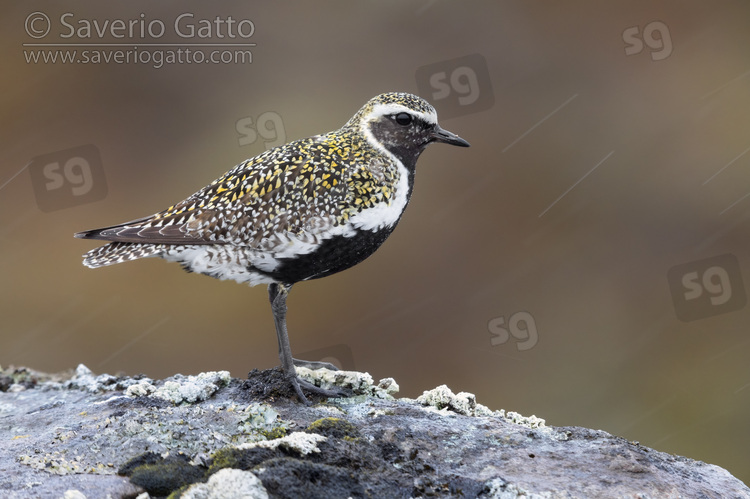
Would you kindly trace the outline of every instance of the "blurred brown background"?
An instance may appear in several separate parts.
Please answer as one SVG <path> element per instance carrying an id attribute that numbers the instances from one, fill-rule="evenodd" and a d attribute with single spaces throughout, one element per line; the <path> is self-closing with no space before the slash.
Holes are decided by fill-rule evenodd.
<path id="1" fill-rule="evenodd" d="M 379 378 L 394 376 L 408 397 L 444 383 L 456 391 L 471 391 L 486 405 L 544 417 L 549 424 L 596 427 L 662 450 L 720 465 L 750 482 L 750 311 L 744 295 L 750 283 L 748 240 L 750 209 L 750 4 L 746 2 L 641 2 L 333 2 L 239 5 L 136 2 L 116 5 L 85 1 L 74 8 L 51 2 L 4 4 L 0 18 L 1 85 L 0 152 L 0 363 L 57 372 L 84 363 L 97 373 L 143 373 L 155 377 L 228 368 L 235 377 L 279 363 L 266 290 L 183 273 L 177 265 L 151 259 L 94 271 L 82 267 L 80 255 L 96 244 L 72 238 L 72 233 L 149 215 L 179 201 L 244 159 L 273 145 L 340 127 L 369 97 L 392 89 L 419 93 L 436 105 L 443 126 L 472 142 L 470 150 L 432 145 L 419 161 L 415 193 L 399 228 L 379 252 L 358 267 L 326 279 L 297 285 L 290 299 L 290 335 L 295 354 L 331 358 Z M 217 49 L 228 63 L 157 62 L 154 56 L 188 48 L 206 58 Z M 104 61 L 117 51 L 139 54 L 147 63 Z M 74 52 L 77 62 L 52 61 L 53 53 Z M 252 43 L 250 47 L 197 47 L 189 44 Z M 157 30 L 166 27 L 161 37 L 140 36 L 140 26 Z M 251 52 L 252 62 L 233 61 L 236 52 Z M 30 43 L 90 45 L 41 48 Z M 134 33 L 118 29 L 134 20 Z M 235 38 L 226 30 L 231 15 Z"/>

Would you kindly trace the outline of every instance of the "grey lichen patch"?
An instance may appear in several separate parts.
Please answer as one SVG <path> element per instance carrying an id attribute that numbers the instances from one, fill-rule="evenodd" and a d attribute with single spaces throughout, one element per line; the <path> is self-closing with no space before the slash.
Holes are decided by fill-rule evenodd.
<path id="1" fill-rule="evenodd" d="M 354 371 L 332 371 L 324 368 L 313 370 L 303 367 L 297 367 L 296 370 L 298 375 L 304 379 L 311 382 L 317 386 L 328 389 L 341 388 L 349 389 L 356 395 L 372 396 L 383 399 L 392 399 L 395 394 L 399 392 L 399 387 L 393 378 L 387 378 L 383 379 L 376 385 L 372 377 L 369 373 L 362 373 Z"/>
<path id="2" fill-rule="evenodd" d="M 524 416 L 516 412 L 501 410 L 498 411 L 501 416 L 513 423 L 535 429 L 546 428 L 546 423 L 544 419 L 536 417 L 535 415 L 529 416 Z"/>
<path id="3" fill-rule="evenodd" d="M 313 453 L 321 452 L 317 445 L 322 442 L 326 441 L 327 437 L 323 435 L 300 432 L 295 432 L 287 436 L 272 440 L 245 443 L 236 447 L 239 449 L 264 448 L 271 449 L 281 448 L 290 451 L 296 452 L 303 456 Z"/>
<path id="4" fill-rule="evenodd" d="M 399 392 L 400 388 L 394 378 L 382 378 L 376 387 L 385 391 L 387 395 L 394 397 Z"/>
<path id="5" fill-rule="evenodd" d="M 228 371 L 204 372 L 194 376 L 175 375 L 164 381 L 162 385 L 157 387 L 149 380 L 144 380 L 127 388 L 125 395 L 129 397 L 148 396 L 171 402 L 176 405 L 184 403 L 191 404 L 209 399 L 216 391 L 225 386 L 232 380 Z"/>
<path id="6" fill-rule="evenodd" d="M 419 403 L 430 408 L 434 408 L 447 416 L 451 412 L 469 416 L 491 416 L 495 414 L 485 406 L 476 402 L 476 397 L 473 393 L 463 392 L 455 394 L 445 385 L 441 385 L 434 389 L 426 391 L 421 396 L 416 399 Z"/>
<path id="7" fill-rule="evenodd" d="M 153 381 L 149 379 L 140 380 L 138 383 L 132 385 L 125 390 L 125 395 L 132 398 L 139 397 L 145 397 L 149 396 L 155 392 L 157 388 L 153 385 Z"/>
<path id="8" fill-rule="evenodd" d="M 68 380 L 62 383 L 62 389 L 80 389 L 93 393 L 124 390 L 131 386 L 144 380 L 151 381 L 147 378 L 137 377 L 133 378 L 129 377 L 119 377 L 108 374 L 95 375 L 90 369 L 83 364 L 79 364 L 72 377 Z"/>
<path id="9" fill-rule="evenodd" d="M 495 478 L 486 482 L 482 497 L 489 499 L 552 499 L 559 496 L 547 491 L 537 493 L 531 492 L 523 487 L 508 482 L 501 478 Z"/>
<path id="10" fill-rule="evenodd" d="M 93 474 L 113 474 L 115 471 L 112 464 L 106 465 L 102 463 L 91 464 L 87 464 L 84 456 L 77 456 L 69 457 L 60 452 L 55 451 L 51 453 L 37 454 L 23 454 L 18 456 L 18 461 L 35 469 L 42 470 L 51 474 L 59 475 L 80 474 L 84 473 Z"/>
<path id="11" fill-rule="evenodd" d="M 253 403 L 243 409 L 241 414 L 244 416 L 239 425 L 239 431 L 245 435 L 251 435 L 268 439 L 272 439 L 285 436 L 289 428 L 288 423 L 284 421 L 280 418 L 279 413 L 267 404 Z"/>
<path id="12" fill-rule="evenodd" d="M 228 468 L 220 470 L 211 476 L 206 483 L 198 483 L 192 485 L 179 495 L 179 499 L 266 499 L 269 497 L 267 492 L 262 483 L 255 474 L 249 471 Z"/>
<path id="13" fill-rule="evenodd" d="M 476 395 L 466 392 L 455 394 L 444 384 L 432 390 L 425 391 L 416 401 L 424 406 L 429 410 L 433 410 L 444 415 L 455 413 L 468 416 L 501 417 L 515 424 L 534 429 L 542 429 L 547 430 L 545 420 L 534 415 L 526 417 L 516 412 L 503 410 L 493 411 L 483 405 L 476 402 Z M 564 434 L 560 434 L 558 438 L 564 438 Z"/>
<path id="14" fill-rule="evenodd" d="M 17 460 L 25 465 L 54 474 L 115 474 L 115 466 L 109 463 L 122 463 L 123 459 L 137 455 L 142 448 L 162 454 L 179 450 L 189 456 L 208 455 L 226 446 L 258 441 L 286 435 L 288 427 L 275 410 L 266 404 L 254 403 L 244 407 L 227 400 L 219 404 L 144 407 L 121 397 L 104 417 L 99 417 L 86 411 L 61 417 L 55 424 L 66 426 L 51 431 L 44 449 L 55 449 L 55 452 L 39 452 L 33 447 L 17 455 Z M 23 435 L 16 440 L 23 442 Z M 125 408 L 117 411 L 116 406 Z"/>
<path id="15" fill-rule="evenodd" d="M 152 445 L 157 445 L 156 450 L 182 449 L 186 453 L 193 455 L 204 453 L 208 454 L 227 444 L 237 444 L 267 439 L 268 434 L 284 433 L 286 429 L 285 423 L 279 419 L 277 411 L 264 404 L 255 403 L 243 408 L 239 408 L 233 404 L 224 404 L 216 406 L 191 406 L 167 407 L 154 412 L 152 418 L 141 417 L 127 421 L 117 431 L 126 438 L 145 439 Z M 195 426 L 190 421 L 202 421 L 211 422 L 211 427 Z"/>

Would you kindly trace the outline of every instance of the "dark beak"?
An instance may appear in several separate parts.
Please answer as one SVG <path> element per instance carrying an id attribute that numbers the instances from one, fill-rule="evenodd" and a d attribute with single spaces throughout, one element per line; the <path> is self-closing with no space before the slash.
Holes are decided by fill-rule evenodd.
<path id="1" fill-rule="evenodd" d="M 457 146 L 465 147 L 469 147 L 470 145 L 468 142 L 457 135 L 453 133 L 443 129 L 439 125 L 435 125 L 435 127 L 432 133 L 432 141 L 436 142 L 440 142 Z"/>

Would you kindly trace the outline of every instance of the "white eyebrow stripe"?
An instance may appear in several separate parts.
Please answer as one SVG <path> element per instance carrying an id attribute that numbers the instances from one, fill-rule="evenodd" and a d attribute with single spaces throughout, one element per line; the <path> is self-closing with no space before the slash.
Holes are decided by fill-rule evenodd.
<path id="1" fill-rule="evenodd" d="M 371 112 L 366 115 L 365 117 L 367 121 L 386 115 L 396 114 L 400 112 L 406 112 L 415 116 L 430 124 L 437 124 L 437 115 L 435 112 L 427 113 L 423 113 L 407 107 L 403 105 L 395 103 L 388 104 L 376 104 Z"/>

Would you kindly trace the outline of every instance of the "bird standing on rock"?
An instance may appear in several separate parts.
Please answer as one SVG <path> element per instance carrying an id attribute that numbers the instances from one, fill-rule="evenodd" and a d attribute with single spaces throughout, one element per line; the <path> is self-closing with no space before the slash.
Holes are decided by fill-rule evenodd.
<path id="1" fill-rule="evenodd" d="M 470 143 L 438 126 L 436 111 L 428 102 L 412 94 L 391 92 L 371 98 L 341 129 L 288 143 L 244 161 L 210 184 L 184 200 L 154 215 L 114 226 L 77 233 L 74 237 L 112 241 L 84 254 L 84 265 L 95 268 L 147 257 L 157 257 L 180 263 L 185 270 L 251 285 L 267 284 L 277 335 L 282 368 L 302 402 L 308 403 L 302 389 L 325 396 L 342 396 L 341 392 L 323 389 L 297 377 L 294 365 L 336 368 L 329 364 L 293 359 L 286 326 L 287 296 L 293 284 L 334 274 L 359 263 L 372 254 L 394 230 L 411 196 L 417 159 L 429 143 L 438 142 L 467 147 Z"/>

